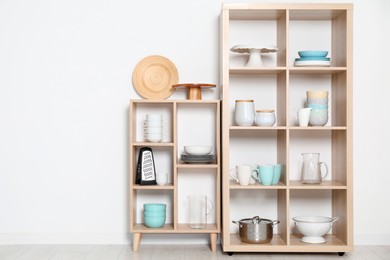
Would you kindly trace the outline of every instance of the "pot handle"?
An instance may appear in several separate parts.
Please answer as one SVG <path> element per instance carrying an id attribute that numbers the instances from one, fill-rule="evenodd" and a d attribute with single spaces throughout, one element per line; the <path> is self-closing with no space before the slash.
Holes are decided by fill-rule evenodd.
<path id="1" fill-rule="evenodd" d="M 273 227 L 281 222 L 278 220 L 274 220 L 272 223 L 272 227 Z"/>
<path id="2" fill-rule="evenodd" d="M 236 224 L 240 227 L 238 228 L 242 228 L 242 225 L 238 222 L 240 221 L 234 221 L 233 219 L 232 223 Z"/>

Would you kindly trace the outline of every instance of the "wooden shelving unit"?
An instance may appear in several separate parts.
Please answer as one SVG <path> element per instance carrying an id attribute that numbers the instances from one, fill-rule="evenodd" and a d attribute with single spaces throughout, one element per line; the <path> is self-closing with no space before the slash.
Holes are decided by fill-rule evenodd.
<path id="1" fill-rule="evenodd" d="M 216 251 L 217 236 L 220 232 L 221 191 L 220 186 L 221 179 L 220 174 L 221 169 L 220 166 L 220 146 L 220 100 L 130 100 L 129 118 L 130 125 L 129 130 L 130 152 L 130 230 L 133 234 L 133 250 L 137 252 L 143 234 L 182 234 L 186 233 L 191 234 L 209 234 L 210 238 L 211 250 Z M 180 212 L 179 199 L 179 177 L 185 178 L 189 171 L 206 171 L 211 174 L 214 179 L 216 184 L 212 192 L 215 194 L 214 203 L 215 218 L 210 221 L 213 224 L 209 224 L 203 229 L 192 229 L 184 222 L 179 217 Z M 196 108 L 195 115 L 202 108 L 209 110 L 213 115 L 212 131 L 209 134 L 213 140 L 213 154 L 215 154 L 215 162 L 208 164 L 187 164 L 180 161 L 180 154 L 183 147 L 179 147 L 179 135 L 188 135 L 186 127 L 197 127 L 200 125 L 185 125 L 183 129 L 179 129 L 178 115 L 182 108 L 184 111 L 187 106 Z M 141 147 L 150 147 L 154 150 L 158 151 L 154 155 L 157 171 L 159 157 L 164 155 L 168 157 L 168 171 L 171 176 L 168 184 L 164 186 L 153 185 L 149 186 L 139 185 L 135 184 L 136 172 L 136 166 L 138 158 L 138 154 Z M 163 194 L 167 204 L 167 215 L 170 214 L 171 223 L 167 223 L 161 228 L 149 228 L 144 225 L 142 216 L 143 208 L 143 204 L 139 202 L 143 199 L 145 191 L 149 196 L 154 193 Z M 163 113 L 167 118 L 167 125 L 168 131 L 167 138 L 163 142 L 155 143 L 146 142 L 143 137 L 143 133 L 142 129 L 144 117 L 148 113 Z M 150 203 L 155 203 L 155 201 L 147 201 Z"/>
<path id="2" fill-rule="evenodd" d="M 222 159 L 222 241 L 223 251 L 230 253 L 237 252 L 336 252 L 341 253 L 353 251 L 353 229 L 352 118 L 352 4 L 224 4 L 220 20 L 221 29 L 222 139 L 223 154 Z M 280 163 L 285 166 L 279 185 L 271 186 L 253 185 L 241 186 L 229 180 L 229 170 L 242 163 Z M 327 125 L 322 127 L 299 127 L 296 118 L 297 109 L 302 106 L 306 90 L 328 90 L 330 95 L 329 102 L 329 120 Z M 323 244 L 308 244 L 300 241 L 301 235 L 294 228 L 292 218 L 299 214 L 309 214 L 313 215 L 324 214 L 333 217 L 340 217 L 339 221 L 334 223 L 331 234 L 326 235 L 327 242 Z M 241 242 L 237 233 L 239 228 L 231 221 L 251 217 L 256 214 L 264 218 L 281 220 L 270 244 L 249 244 Z M 243 127 L 235 125 L 233 115 L 235 99 L 254 99 L 258 109 L 275 109 L 277 121 L 274 127 Z M 299 155 L 303 152 L 317 152 L 317 148 L 330 166 L 330 176 L 319 185 L 301 184 L 299 173 L 302 161 Z M 265 67 L 257 68 L 245 67 L 245 57 L 232 53 L 229 48 L 239 44 L 257 44 L 277 45 L 279 51 L 269 58 Z M 331 67 L 294 67 L 294 59 L 298 57 L 298 50 L 320 50 L 325 49 L 330 51 Z M 255 200 L 264 204 L 256 204 Z"/>

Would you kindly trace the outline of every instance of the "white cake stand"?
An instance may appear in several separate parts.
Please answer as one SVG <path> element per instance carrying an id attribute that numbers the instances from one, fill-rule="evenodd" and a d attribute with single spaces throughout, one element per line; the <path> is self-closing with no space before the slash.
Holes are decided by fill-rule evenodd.
<path id="1" fill-rule="evenodd" d="M 246 64 L 247 67 L 264 67 L 261 56 L 262 53 L 272 53 L 277 51 L 279 49 L 275 46 L 265 45 L 258 46 L 250 45 L 235 45 L 237 46 L 233 46 L 230 50 L 233 52 L 240 53 L 249 53 L 249 58 Z"/>

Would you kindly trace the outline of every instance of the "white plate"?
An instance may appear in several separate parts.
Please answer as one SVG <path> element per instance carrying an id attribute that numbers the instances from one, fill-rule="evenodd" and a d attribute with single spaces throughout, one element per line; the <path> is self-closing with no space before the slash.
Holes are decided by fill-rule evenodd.
<path id="1" fill-rule="evenodd" d="M 331 64 L 331 62 L 329 61 L 320 61 L 313 60 L 309 61 L 295 61 L 294 65 L 298 67 L 300 66 L 304 67 L 305 66 L 330 66 Z"/>

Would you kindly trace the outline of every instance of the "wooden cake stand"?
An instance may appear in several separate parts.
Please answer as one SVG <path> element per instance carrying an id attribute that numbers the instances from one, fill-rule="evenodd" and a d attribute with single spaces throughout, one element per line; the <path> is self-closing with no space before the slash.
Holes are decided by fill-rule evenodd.
<path id="1" fill-rule="evenodd" d="M 172 88 L 181 88 L 183 87 L 188 89 L 187 92 L 187 99 L 192 100 L 202 100 L 201 89 L 202 88 L 207 88 L 216 87 L 216 85 L 214 84 L 199 83 L 195 84 L 189 83 L 185 83 L 181 84 L 176 84 L 172 85 Z"/>

